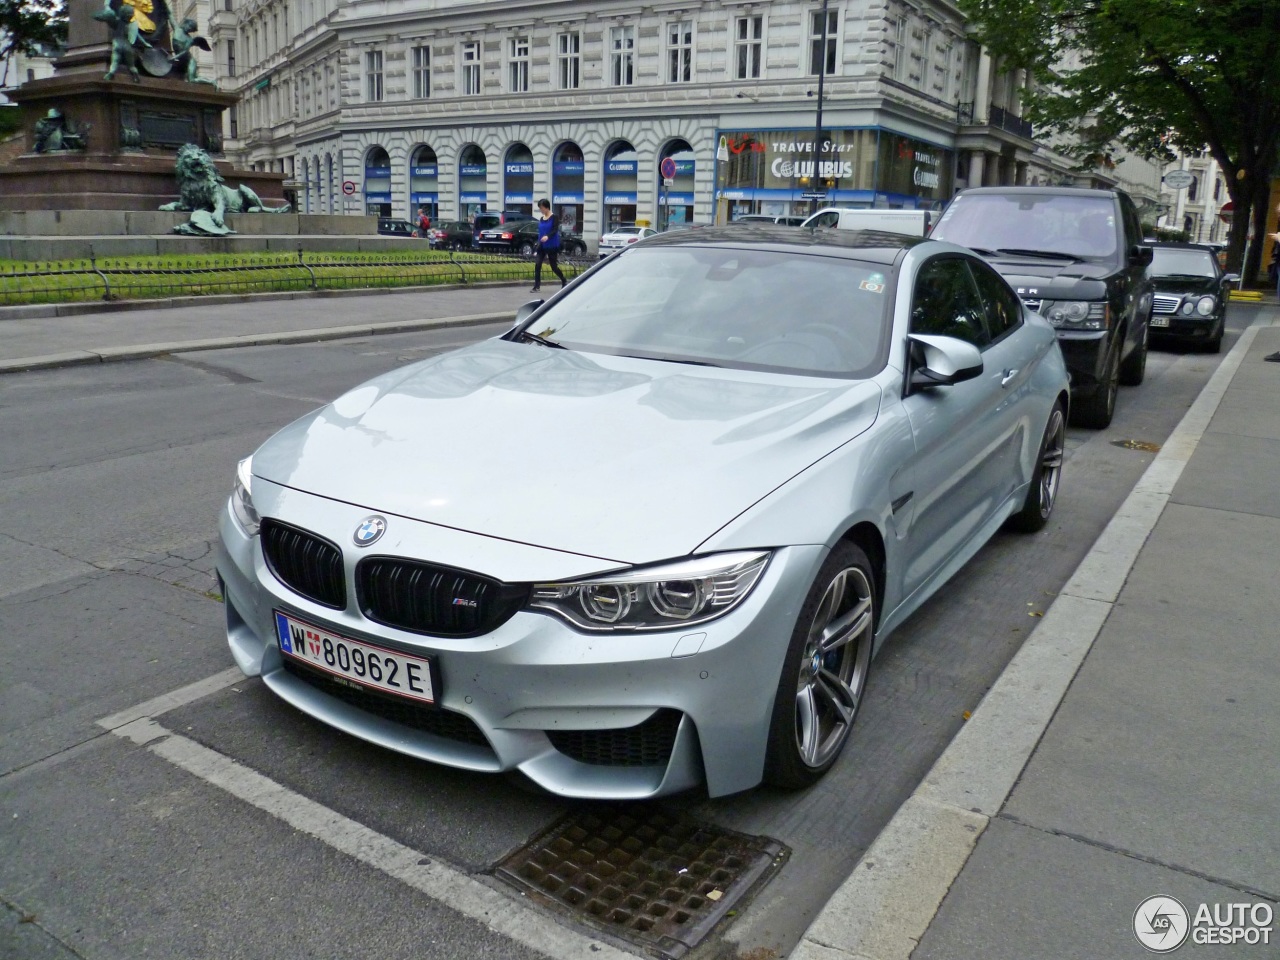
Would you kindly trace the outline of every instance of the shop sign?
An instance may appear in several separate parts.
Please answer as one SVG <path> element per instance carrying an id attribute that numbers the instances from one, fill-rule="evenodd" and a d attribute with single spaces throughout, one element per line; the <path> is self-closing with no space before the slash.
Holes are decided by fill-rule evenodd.
<path id="1" fill-rule="evenodd" d="M 460 202 L 463 204 L 487 204 L 487 194 L 483 193 L 462 193 L 460 196 Z"/>
<path id="2" fill-rule="evenodd" d="M 391 202 L 391 194 L 388 192 L 366 192 L 365 195 L 366 201 L 371 202 L 380 202 L 387 203 Z"/>
<path id="3" fill-rule="evenodd" d="M 638 162 L 634 160 L 611 160 L 606 163 L 606 174 L 637 174 Z"/>
<path id="4" fill-rule="evenodd" d="M 533 198 L 531 194 L 515 194 L 509 193 L 505 195 L 505 205 L 528 204 L 533 204 Z"/>
<path id="5" fill-rule="evenodd" d="M 411 203 L 415 204 L 426 203 L 437 203 L 439 194 L 436 192 L 415 192 L 410 194 Z"/>
<path id="6" fill-rule="evenodd" d="M 532 176 L 534 172 L 534 164 L 531 162 L 507 162 L 505 166 L 505 171 L 508 176 Z"/>
<path id="7" fill-rule="evenodd" d="M 583 193 L 553 193 L 552 202 L 557 205 L 564 204 L 583 204 L 585 201 Z"/>
<path id="8" fill-rule="evenodd" d="M 365 168 L 365 174 L 367 178 L 389 178 L 391 175 L 391 167 L 376 167 L 370 166 Z"/>
<path id="9" fill-rule="evenodd" d="M 411 175 L 423 177 L 436 177 L 438 174 L 438 165 L 434 164 L 415 166 L 411 168 Z"/>
<path id="10" fill-rule="evenodd" d="M 626 193 L 606 193 L 604 197 L 604 203 L 608 205 L 628 205 L 635 204 L 637 196 L 635 192 L 628 192 Z"/>
<path id="11" fill-rule="evenodd" d="M 560 161 L 553 164 L 553 173 L 557 175 L 583 175 L 585 171 L 585 165 L 584 161 Z"/>
<path id="12" fill-rule="evenodd" d="M 464 177 L 478 176 L 479 177 L 487 175 L 487 165 L 483 164 L 462 164 L 460 167 L 460 175 Z"/>
<path id="13" fill-rule="evenodd" d="M 672 192 L 665 195 L 665 205 L 670 206 L 688 206 L 694 204 L 694 193 L 676 193 Z"/>

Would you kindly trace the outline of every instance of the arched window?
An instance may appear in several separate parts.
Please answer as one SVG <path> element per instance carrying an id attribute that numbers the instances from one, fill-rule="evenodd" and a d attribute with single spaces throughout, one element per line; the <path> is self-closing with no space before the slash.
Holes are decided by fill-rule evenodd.
<path id="1" fill-rule="evenodd" d="M 565 141 L 552 154 L 552 204 L 563 231 L 578 233 L 583 231 L 585 161 L 582 149 L 573 141 Z"/>
<path id="2" fill-rule="evenodd" d="M 686 140 L 676 138 L 665 145 L 659 153 L 658 186 L 658 230 L 666 230 L 670 223 L 688 223 L 693 221 L 694 199 L 695 160 L 692 148 Z"/>
<path id="3" fill-rule="evenodd" d="M 472 220 L 476 214 L 487 209 L 487 158 L 482 148 L 475 144 L 467 144 L 459 155 L 458 181 L 459 185 L 459 214 L 461 219 Z"/>
<path id="4" fill-rule="evenodd" d="M 534 199 L 533 195 L 534 161 L 532 153 L 524 143 L 515 143 L 507 150 L 504 162 L 504 182 L 503 197 L 504 209 L 522 212 L 532 215 Z"/>
<path id="5" fill-rule="evenodd" d="M 387 217 L 391 216 L 391 162 L 387 151 L 379 146 L 374 146 L 365 155 L 364 182 L 365 212 L 369 215 Z"/>
<path id="6" fill-rule="evenodd" d="M 616 141 L 607 147 L 604 154 L 603 199 L 604 216 L 603 231 L 609 232 L 623 225 L 633 224 L 636 220 L 638 156 L 633 145 L 627 141 Z"/>
<path id="7" fill-rule="evenodd" d="M 416 222 L 419 210 L 424 210 L 433 222 L 439 219 L 438 170 L 438 162 L 436 153 L 430 146 L 422 145 L 413 153 L 409 170 L 410 219 Z"/>

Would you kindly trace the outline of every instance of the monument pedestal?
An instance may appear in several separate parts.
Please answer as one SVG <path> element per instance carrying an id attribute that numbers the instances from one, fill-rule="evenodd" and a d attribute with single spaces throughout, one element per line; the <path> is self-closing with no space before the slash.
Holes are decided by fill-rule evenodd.
<path id="1" fill-rule="evenodd" d="M 229 185 L 247 184 L 268 205 L 284 204 L 284 174 L 234 170 L 229 162 L 217 159 L 222 151 L 222 113 L 239 99 L 210 85 L 145 76 L 135 83 L 123 69 L 110 81 L 83 70 L 25 83 L 8 95 L 21 107 L 24 129 L 32 131 L 51 108 L 61 112 L 69 130 L 79 133 L 84 149 L 36 153 L 26 153 L 0 169 L 0 210 L 98 209 L 153 210 L 178 198 L 173 164 L 179 146 L 196 143 L 214 157 L 220 173 Z"/>

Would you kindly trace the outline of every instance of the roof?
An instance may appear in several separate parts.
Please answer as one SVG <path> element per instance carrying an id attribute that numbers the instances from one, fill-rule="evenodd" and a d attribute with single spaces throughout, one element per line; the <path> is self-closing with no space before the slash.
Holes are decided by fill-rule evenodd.
<path id="1" fill-rule="evenodd" d="M 776 249 L 799 248 L 810 250 L 821 247 L 821 252 L 890 264 L 906 249 L 926 240 L 897 233 L 863 230 L 816 229 L 761 223 L 739 223 L 735 225 L 666 232 L 644 240 L 644 247 L 671 245 L 722 246 L 756 246 Z"/>

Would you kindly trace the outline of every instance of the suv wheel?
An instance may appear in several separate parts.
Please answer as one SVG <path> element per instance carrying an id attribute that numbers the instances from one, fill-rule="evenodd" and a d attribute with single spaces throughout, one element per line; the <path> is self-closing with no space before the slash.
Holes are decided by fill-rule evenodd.
<path id="1" fill-rule="evenodd" d="M 1120 371 L 1120 383 L 1126 386 L 1137 386 L 1143 382 L 1148 351 L 1149 331 L 1149 317 L 1148 322 L 1144 325 L 1140 343 L 1122 363 Z"/>
<path id="2" fill-rule="evenodd" d="M 1114 413 L 1120 373 L 1119 344 L 1111 355 L 1106 376 L 1093 395 L 1085 399 L 1073 400 L 1071 407 L 1071 419 L 1073 424 L 1087 428 L 1104 429 L 1111 423 Z"/>

